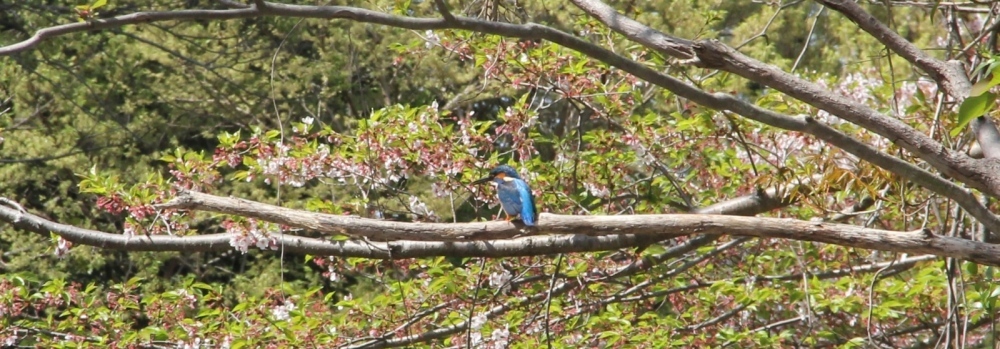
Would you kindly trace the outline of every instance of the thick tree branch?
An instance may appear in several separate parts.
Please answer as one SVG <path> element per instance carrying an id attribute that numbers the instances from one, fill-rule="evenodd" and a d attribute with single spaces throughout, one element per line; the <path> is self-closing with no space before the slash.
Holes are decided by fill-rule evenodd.
<path id="1" fill-rule="evenodd" d="M 974 261 L 985 264 L 1000 264 L 1000 246 L 963 239 L 936 235 L 929 231 L 897 232 L 846 225 L 785 219 L 695 214 L 606 216 L 575 216 L 543 214 L 534 234 L 605 236 L 622 234 L 644 236 L 671 237 L 699 234 L 722 234 L 789 239 L 822 242 L 846 246 L 899 252 L 932 254 Z M 162 205 L 158 208 L 182 208 L 232 214 L 316 231 L 353 236 L 362 236 L 373 240 L 450 241 L 485 240 L 510 238 L 523 233 L 520 227 L 507 222 L 445 223 L 402 223 L 299 211 L 242 199 L 221 197 L 197 192 L 183 191 L 171 202 Z"/>
<path id="2" fill-rule="evenodd" d="M 544 253 L 575 252 L 571 247 L 592 251 L 595 244 L 620 248 L 646 241 L 650 238 L 660 239 L 698 234 L 719 234 L 775 238 L 820 242 L 876 250 L 929 254 L 972 261 L 981 264 L 1000 265 L 1000 246 L 953 237 L 941 236 L 926 230 L 898 232 L 847 225 L 786 219 L 694 214 L 607 216 L 575 216 L 542 214 L 536 233 L 567 236 L 541 236 L 504 239 L 523 233 L 516 225 L 502 221 L 448 224 L 393 222 L 299 211 L 242 199 L 228 198 L 193 192 L 182 192 L 179 199 L 161 207 L 193 209 L 239 215 L 285 225 L 335 234 L 366 237 L 373 240 L 401 240 L 388 243 L 327 241 L 284 234 L 273 236 L 287 251 L 323 255 L 351 255 L 374 258 L 426 256 L 429 249 L 445 255 L 468 256 L 474 251 L 479 251 L 474 255 L 495 256 L 527 255 L 525 249 L 538 243 L 554 247 Z M 227 248 L 232 235 L 222 234 L 186 237 L 165 236 L 131 237 L 83 229 L 52 222 L 13 208 L 0 206 L 0 220 L 10 222 L 17 228 L 41 233 L 54 232 L 73 242 L 104 248 L 163 251 L 167 250 L 188 251 L 222 250 Z M 589 244 L 572 244 L 576 239 L 585 239 Z"/>
<path id="3" fill-rule="evenodd" d="M 381 242 L 345 241 L 330 241 L 286 234 L 274 235 L 275 243 L 283 246 L 285 251 L 290 253 L 383 259 L 415 258 L 437 256 L 476 257 L 502 257 L 544 255 L 559 253 L 584 252 L 610 250 L 648 244 L 647 239 L 633 235 L 609 236 L 552 236 L 524 237 L 519 239 L 495 241 L 445 242 L 411 241 Z M 131 237 L 76 227 L 50 221 L 29 213 L 20 213 L 15 209 L 0 205 L 0 220 L 11 223 L 13 227 L 45 235 L 54 233 L 73 243 L 107 249 L 131 251 L 170 251 L 189 252 L 225 251 L 233 249 L 229 242 L 236 236 L 230 233 L 184 236 L 153 235 Z"/>
<path id="4" fill-rule="evenodd" d="M 622 235 L 597 237 L 579 235 L 536 237 L 488 242 L 479 241 L 463 242 L 421 242 L 405 241 L 388 243 L 378 242 L 338 241 L 334 242 L 290 235 L 279 235 L 276 242 L 289 252 L 379 259 L 428 257 L 433 256 L 478 257 L 502 257 L 546 255 L 560 253 L 603 251 L 647 245 L 664 239 L 653 236 Z M 173 251 L 190 252 L 225 251 L 233 249 L 229 243 L 235 236 L 231 234 L 215 234 L 184 237 L 160 235 L 133 237 L 85 229 L 53 222 L 29 213 L 15 201 L 0 196 L 0 221 L 11 223 L 15 227 L 47 236 L 54 233 L 73 243 L 103 248 L 130 251 Z M 754 215 L 783 207 L 791 203 L 790 196 L 796 186 L 791 185 L 786 188 L 766 190 L 699 209 L 698 214 Z M 715 241 L 718 235 L 699 237 L 691 240 L 691 250 Z M 652 260 L 637 264 L 641 267 L 648 267 L 658 261 Z M 659 258 L 670 258 L 676 254 L 664 253 Z M 675 253 L 685 253 L 689 250 L 682 250 Z"/>
<path id="5" fill-rule="evenodd" d="M 960 62 L 954 61 L 948 63 L 935 59 L 905 39 L 866 11 L 853 0 L 814 0 L 818 3 L 839 12 L 882 43 L 889 49 L 895 52 L 918 68 L 929 74 L 931 78 L 938 82 L 946 93 L 959 100 L 966 98 L 971 88 L 971 84 Z"/>

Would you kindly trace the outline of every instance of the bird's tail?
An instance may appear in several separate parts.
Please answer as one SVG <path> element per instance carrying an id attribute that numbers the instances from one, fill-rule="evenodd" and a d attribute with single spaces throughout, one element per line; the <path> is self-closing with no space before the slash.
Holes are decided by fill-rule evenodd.
<path id="1" fill-rule="evenodd" d="M 521 219 L 526 226 L 535 226 L 537 222 L 537 217 L 534 211 L 529 209 L 528 210 L 524 210 L 521 215 Z"/>

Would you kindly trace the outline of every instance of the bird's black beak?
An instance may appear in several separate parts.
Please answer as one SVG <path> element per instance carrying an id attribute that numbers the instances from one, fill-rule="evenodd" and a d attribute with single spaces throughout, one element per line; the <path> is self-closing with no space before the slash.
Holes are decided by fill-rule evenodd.
<path id="1" fill-rule="evenodd" d="M 477 180 L 471 183 L 474 185 L 482 184 L 492 180 L 493 177 L 486 177 Z"/>

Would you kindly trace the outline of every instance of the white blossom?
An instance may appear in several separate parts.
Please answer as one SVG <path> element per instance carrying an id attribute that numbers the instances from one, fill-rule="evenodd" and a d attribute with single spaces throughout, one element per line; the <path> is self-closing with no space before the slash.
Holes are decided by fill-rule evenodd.
<path id="1" fill-rule="evenodd" d="M 57 246 L 54 252 L 55 256 L 59 258 L 65 258 L 68 253 L 70 248 L 73 245 L 68 241 L 59 236 Z"/>
<path id="2" fill-rule="evenodd" d="M 491 335 L 491 339 L 493 342 L 493 348 L 504 348 L 508 346 L 510 334 L 509 330 L 506 327 L 502 329 L 494 329 Z"/>
<path id="3" fill-rule="evenodd" d="M 428 208 L 426 204 L 421 201 L 415 196 L 410 196 L 409 201 L 409 207 L 410 211 L 418 215 L 426 217 L 434 217 L 434 212 Z"/>
<path id="4" fill-rule="evenodd" d="M 289 299 L 286 299 L 283 305 L 275 306 L 271 311 L 272 315 L 275 320 L 280 321 L 288 320 L 290 317 L 289 312 L 295 310 L 296 308 L 295 304 Z"/>
<path id="5" fill-rule="evenodd" d="M 125 224 L 125 228 L 124 229 L 123 234 L 126 238 L 128 240 L 135 236 L 135 227 L 131 224 Z"/>
<path id="6" fill-rule="evenodd" d="M 343 301 L 349 301 L 353 299 L 353 296 L 349 293 L 344 296 Z M 343 306 L 339 306 L 338 304 L 338 310 L 343 310 L 344 308 Z"/>
<path id="7" fill-rule="evenodd" d="M 249 246 L 253 244 L 253 242 L 251 238 L 243 234 L 232 234 L 229 244 L 239 251 L 244 254 L 248 251 Z"/>
<path id="8" fill-rule="evenodd" d="M 486 315 L 484 314 L 480 314 L 475 316 L 471 319 L 470 326 L 473 331 L 476 331 L 480 330 L 487 321 Z"/>
<path id="9" fill-rule="evenodd" d="M 504 273 L 491 273 L 489 280 L 490 286 L 494 288 L 500 288 L 502 292 L 507 292 L 510 287 L 509 282 L 512 278 L 512 274 L 508 271 L 504 270 Z"/>

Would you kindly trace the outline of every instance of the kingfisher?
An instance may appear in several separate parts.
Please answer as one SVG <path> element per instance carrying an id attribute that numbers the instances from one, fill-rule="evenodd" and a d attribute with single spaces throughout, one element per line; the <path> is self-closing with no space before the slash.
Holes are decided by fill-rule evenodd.
<path id="1" fill-rule="evenodd" d="M 512 220 L 515 216 L 520 218 L 523 223 L 527 226 L 535 226 L 537 221 L 537 211 L 531 189 L 528 185 L 519 175 L 515 169 L 507 165 L 501 165 L 490 171 L 489 176 L 475 181 L 473 184 L 480 184 L 488 182 L 497 187 L 497 194 L 508 222 Z"/>

